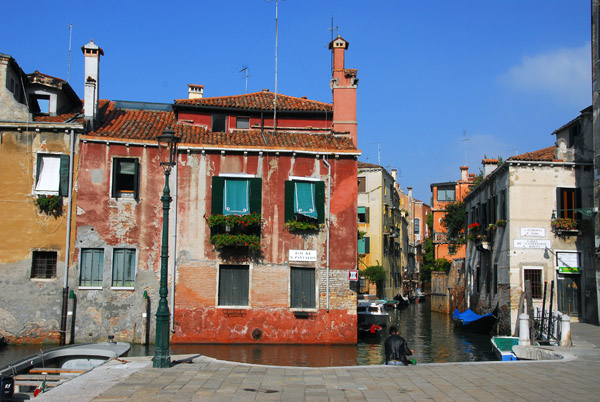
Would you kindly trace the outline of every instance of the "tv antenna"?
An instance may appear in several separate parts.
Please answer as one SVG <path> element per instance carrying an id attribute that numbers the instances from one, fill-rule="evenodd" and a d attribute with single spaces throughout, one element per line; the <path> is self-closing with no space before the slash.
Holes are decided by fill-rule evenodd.
<path id="1" fill-rule="evenodd" d="M 69 82 L 70 76 L 71 55 L 71 46 L 72 32 L 72 28 L 73 24 L 71 22 L 69 25 L 69 41 L 68 60 L 68 67 L 67 78 L 67 82 Z"/>
<path id="2" fill-rule="evenodd" d="M 466 130 L 463 130 L 463 140 L 465 148 L 465 166 L 468 166 L 468 157 L 467 146 L 467 142 L 470 140 L 467 136 Z"/>
<path id="3" fill-rule="evenodd" d="M 331 38 L 330 43 L 333 42 L 334 38 L 334 29 L 336 32 L 336 37 L 339 32 L 339 26 L 335 26 L 334 28 L 334 24 L 333 15 L 331 18 L 331 26 L 329 29 L 331 34 Z M 333 52 L 331 52 L 331 69 L 333 72 Z"/>
<path id="4" fill-rule="evenodd" d="M 238 72 L 244 72 L 245 84 L 245 92 L 247 95 L 248 91 L 248 78 L 250 77 L 249 72 L 249 67 L 244 65 L 242 69 Z"/>

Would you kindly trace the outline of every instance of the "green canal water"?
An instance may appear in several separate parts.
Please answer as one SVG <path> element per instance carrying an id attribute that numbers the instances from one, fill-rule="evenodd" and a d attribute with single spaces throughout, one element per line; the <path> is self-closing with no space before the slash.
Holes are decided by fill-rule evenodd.
<path id="1" fill-rule="evenodd" d="M 257 364 L 315 367 L 336 366 L 373 365 L 384 364 L 383 343 L 387 334 L 385 328 L 380 335 L 360 337 L 357 345 L 263 345 L 252 344 L 236 345 L 202 344 L 171 345 L 171 355 L 192 354 L 203 355 L 223 360 Z M 399 310 L 389 310 L 390 322 L 397 325 L 400 333 L 407 341 L 418 363 L 464 362 L 496 360 L 490 344 L 490 336 L 467 333 L 454 329 L 451 316 L 430 311 L 429 302 L 411 305 Z M 21 358 L 56 346 L 52 345 L 10 345 L 5 349 L 0 351 L 0 367 Z M 154 355 L 154 346 L 132 345 L 129 356 Z"/>

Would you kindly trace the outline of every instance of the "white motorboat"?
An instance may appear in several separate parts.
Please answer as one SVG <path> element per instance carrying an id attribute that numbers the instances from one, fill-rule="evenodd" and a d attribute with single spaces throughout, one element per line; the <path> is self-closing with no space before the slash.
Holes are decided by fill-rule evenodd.
<path id="1" fill-rule="evenodd" d="M 389 314 L 385 310 L 385 300 L 359 300 L 357 306 L 357 314 L 359 327 L 367 325 L 374 325 L 382 327 L 386 327 L 389 320 Z"/>

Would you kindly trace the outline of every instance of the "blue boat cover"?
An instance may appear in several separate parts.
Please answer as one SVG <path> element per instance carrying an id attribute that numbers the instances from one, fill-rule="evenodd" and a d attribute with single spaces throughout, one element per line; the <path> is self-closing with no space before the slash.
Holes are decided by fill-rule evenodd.
<path id="1" fill-rule="evenodd" d="M 462 320 L 463 325 L 465 325 L 475 321 L 484 317 L 491 316 L 494 314 L 492 313 L 488 313 L 484 315 L 479 315 L 474 312 L 470 309 L 467 309 L 464 313 L 460 313 L 458 309 L 455 309 L 453 316 L 456 319 Z"/>

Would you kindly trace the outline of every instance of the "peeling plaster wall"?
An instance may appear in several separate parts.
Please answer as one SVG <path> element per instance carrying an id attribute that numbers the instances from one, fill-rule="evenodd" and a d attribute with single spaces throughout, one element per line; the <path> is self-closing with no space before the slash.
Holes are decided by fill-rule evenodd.
<path id="1" fill-rule="evenodd" d="M 179 153 L 177 170 L 178 184 L 171 173 L 171 196 L 177 191 L 177 225 L 173 219 L 175 202 L 171 204 L 170 234 L 177 230 L 177 245 L 171 244 L 169 252 L 176 255 L 174 342 L 253 342 L 252 331 L 259 327 L 261 343 L 356 343 L 356 294 L 350 287 L 347 270 L 356 268 L 356 161 L 354 157 L 329 159 L 332 169 L 331 235 L 329 312 L 326 311 L 326 229 L 314 235 L 291 234 L 284 226 L 284 183 L 291 176 L 314 177 L 327 183 L 327 169 L 321 158 L 270 152 L 209 152 L 191 150 Z M 83 142 L 80 168 L 77 248 L 102 248 L 104 252 L 104 276 L 102 289 L 77 288 L 76 340 L 99 340 L 112 333 L 118 340 L 142 342 L 146 329 L 144 290 L 148 293 L 152 307 L 150 322 L 150 342 L 154 340 L 154 315 L 158 300 L 162 206 L 159 201 L 164 184 L 164 174 L 158 166 L 157 148 Z M 262 246 L 260 256 L 255 258 L 244 253 L 219 253 L 210 242 L 210 229 L 205 221 L 211 212 L 211 191 L 212 177 L 225 173 L 244 173 L 262 178 Z M 308 318 L 296 318 L 289 306 L 289 286 L 290 266 L 287 260 L 289 249 L 317 249 L 316 271 L 318 307 Z M 250 288 L 250 306 L 241 310 L 218 307 L 218 272 L 220 264 L 250 264 L 252 268 Z M 140 162 L 140 201 L 131 200 L 110 198 L 112 161 L 114 157 L 137 157 Z M 135 248 L 137 255 L 135 290 L 111 289 L 112 254 L 116 247 Z M 75 263 L 75 277 L 79 278 L 79 264 Z M 173 278 L 169 277 L 169 299 Z"/>
<path id="2" fill-rule="evenodd" d="M 4 128 L 0 134 L 2 138 L 0 145 L 0 167 L 3 183 L 8 190 L 0 194 L 0 222 L 0 234 L 3 244 L 0 250 L 0 334 L 6 336 L 11 343 L 52 343 L 58 340 L 61 315 L 63 282 L 64 282 L 67 222 L 68 198 L 63 198 L 63 214 L 56 218 L 48 216 L 38 211 L 35 189 L 37 153 L 69 154 L 69 134 L 57 130 L 47 131 L 43 129 L 39 131 L 10 131 Z M 33 251 L 57 251 L 56 276 L 50 279 L 31 279 L 32 258 Z M 72 221 L 72 232 L 76 226 Z M 74 195 L 73 206 L 76 199 Z"/>

